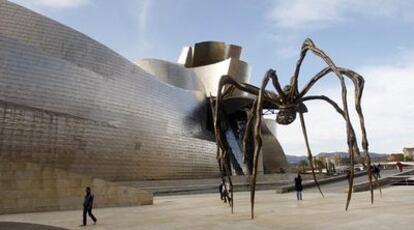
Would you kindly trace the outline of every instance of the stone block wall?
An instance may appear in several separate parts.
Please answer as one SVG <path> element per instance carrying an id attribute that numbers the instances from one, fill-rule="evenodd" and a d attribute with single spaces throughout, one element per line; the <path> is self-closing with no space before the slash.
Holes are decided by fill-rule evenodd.
<path id="1" fill-rule="evenodd" d="M 16 162 L 0 159 L 0 214 L 40 211 L 62 210 L 75 209 L 82 209 L 85 187 L 90 186 L 95 196 L 94 207 L 134 206 L 139 205 L 148 205 L 153 203 L 153 197 L 152 193 L 136 188 L 123 186 L 102 180 L 58 169 L 25 162 Z"/>

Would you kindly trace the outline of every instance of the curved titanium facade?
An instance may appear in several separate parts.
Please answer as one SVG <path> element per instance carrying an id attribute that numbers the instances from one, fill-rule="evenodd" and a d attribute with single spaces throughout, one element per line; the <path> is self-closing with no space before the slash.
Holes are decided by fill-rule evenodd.
<path id="1" fill-rule="evenodd" d="M 219 175 L 215 156 L 216 146 L 211 137 L 205 130 L 205 118 L 208 110 L 204 91 L 182 89 L 162 82 L 108 48 L 84 35 L 59 23 L 12 3 L 1 0 L 0 5 L 0 157 L 15 161 L 25 161 L 59 168 L 110 180 L 130 180 L 211 177 Z"/>
<path id="2" fill-rule="evenodd" d="M 155 59 L 145 59 L 134 62 L 140 67 L 161 81 L 179 88 L 191 90 L 201 91 L 205 92 L 203 84 L 193 71 L 191 71 L 182 65 L 161 60 Z"/>
<path id="3" fill-rule="evenodd" d="M 276 138 L 276 121 L 273 119 L 263 119 L 262 127 L 263 149 L 262 149 L 264 173 L 268 174 L 284 172 L 288 166 L 288 163 L 282 147 Z"/>
<path id="4" fill-rule="evenodd" d="M 249 82 L 250 79 L 251 69 L 247 63 L 240 60 L 241 48 L 240 46 L 232 45 L 227 45 L 222 42 L 211 41 L 205 42 L 197 43 L 189 47 L 184 47 L 178 60 L 178 63 L 193 71 L 203 84 L 205 88 L 207 96 L 217 96 L 218 84 L 222 75 L 230 75 L 234 79 L 240 82 Z M 247 94 L 236 89 L 233 93 L 229 94 L 229 96 L 238 96 L 242 95 L 246 96 Z"/>
<path id="5" fill-rule="evenodd" d="M 68 27 L 10 2 L 0 0 L 0 159 L 16 162 L 27 162 L 113 181 L 132 180 L 202 178 L 219 176 L 216 158 L 216 146 L 211 127 L 211 110 L 208 97 L 216 95 L 219 78 L 226 73 L 239 81 L 248 82 L 251 68 L 244 62 L 239 60 L 241 47 L 217 42 L 201 42 L 184 50 L 178 63 L 149 59 L 134 64 L 100 43 Z M 265 172 L 271 172 L 285 165 L 286 160 L 278 142 L 271 133 L 264 130 L 265 142 L 264 152 Z M 245 94 L 235 91 L 231 96 L 242 96 Z M 267 152 L 277 155 L 271 158 Z"/>

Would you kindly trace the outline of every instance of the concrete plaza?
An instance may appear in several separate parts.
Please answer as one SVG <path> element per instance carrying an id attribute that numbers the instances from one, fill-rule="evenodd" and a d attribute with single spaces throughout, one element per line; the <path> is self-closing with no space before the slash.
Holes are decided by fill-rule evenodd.
<path id="1" fill-rule="evenodd" d="M 207 194 L 159 197 L 154 197 L 154 205 L 118 208 L 107 208 L 95 209 L 94 212 L 98 219 L 97 225 L 89 225 L 83 228 L 78 226 L 81 222 L 82 210 L 69 211 L 34 213 L 7 215 L 0 216 L 0 221 L 21 222 L 49 225 L 69 229 L 204 229 L 374 229 L 411 229 L 414 224 L 414 186 L 396 186 L 383 189 L 382 199 L 376 190 L 375 204 L 371 206 L 369 192 L 354 193 L 352 199 L 349 211 L 344 210 L 346 194 L 342 192 L 329 192 L 324 199 L 314 189 L 304 190 L 304 201 L 297 201 L 294 193 L 277 194 L 273 191 L 258 191 L 256 198 L 256 219 L 250 220 L 249 192 L 241 192 L 235 193 L 235 201 L 234 214 L 230 213 L 230 208 L 220 200 L 218 194 Z"/>

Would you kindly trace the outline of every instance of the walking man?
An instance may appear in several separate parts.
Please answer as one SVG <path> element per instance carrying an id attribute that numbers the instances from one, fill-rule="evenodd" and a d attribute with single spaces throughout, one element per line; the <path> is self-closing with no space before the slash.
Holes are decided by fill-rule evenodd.
<path id="1" fill-rule="evenodd" d="M 377 177 L 380 178 L 381 178 L 380 171 L 381 173 L 381 166 L 379 163 L 377 166 Z"/>
<path id="2" fill-rule="evenodd" d="M 225 184 L 226 183 L 222 182 L 219 187 L 220 199 L 224 201 L 226 204 L 227 200 L 226 191 Z"/>
<path id="3" fill-rule="evenodd" d="M 295 184 L 295 189 L 297 193 L 297 200 L 302 200 L 302 189 L 303 191 L 302 180 L 300 175 L 298 172 L 298 176 L 294 178 Z"/>
<path id="4" fill-rule="evenodd" d="M 90 187 L 86 187 L 86 191 L 85 189 L 86 194 L 84 199 L 83 208 L 83 225 L 81 226 L 86 226 L 87 222 L 86 216 L 87 212 L 89 216 L 94 222 L 93 224 L 96 224 L 97 220 L 93 214 L 92 213 L 93 204 L 94 196 L 91 192 L 91 191 Z"/>

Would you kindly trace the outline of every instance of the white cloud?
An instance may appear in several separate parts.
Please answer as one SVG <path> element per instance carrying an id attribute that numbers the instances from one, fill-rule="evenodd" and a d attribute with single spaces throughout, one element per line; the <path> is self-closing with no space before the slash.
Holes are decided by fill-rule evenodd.
<path id="1" fill-rule="evenodd" d="M 142 0 L 144 1 L 137 1 L 138 8 L 137 6 L 138 21 L 139 31 L 141 32 L 145 32 L 147 27 L 147 23 L 148 13 L 150 5 L 150 1 L 146 0 Z"/>
<path id="2" fill-rule="evenodd" d="M 270 18 L 275 24 L 278 28 L 286 29 L 299 29 L 304 28 L 310 26 L 319 27 L 323 27 L 330 23 L 341 20 L 339 12 L 339 1 L 327 0 L 318 0 L 314 1 L 300 0 L 293 1 L 276 1 L 270 13 Z"/>
<path id="3" fill-rule="evenodd" d="M 9 0 L 11 1 L 18 4 L 26 7 L 33 10 L 38 11 L 42 11 L 50 9 L 58 9 L 75 8 L 86 4 L 90 1 L 88 0 Z"/>
<path id="4" fill-rule="evenodd" d="M 371 17 L 391 17 L 396 16 L 401 17 L 405 20 L 413 20 L 412 12 L 414 8 L 414 2 L 407 0 L 401 0 L 397 1 L 387 0 L 367 0 L 363 1 L 357 0 L 298 0 L 286 1 L 276 0 L 273 5 L 269 13 L 269 17 L 276 27 L 280 29 L 287 29 L 291 30 L 304 29 L 310 30 L 323 28 L 334 25 L 339 22 L 345 22 L 353 19 L 355 15 Z"/>
<path id="5" fill-rule="evenodd" d="M 290 51 L 295 50 L 304 38 L 316 31 L 326 30 L 336 26 L 348 26 L 352 23 L 359 23 L 361 20 L 368 19 L 372 20 L 377 19 L 383 19 L 398 20 L 398 23 L 414 23 L 414 1 L 406 0 L 311 0 L 293 0 L 289 1 L 279 0 L 274 0 L 267 14 L 267 19 L 271 26 L 267 33 L 271 35 L 267 36 L 276 44 L 276 54 L 279 59 L 288 59 L 294 56 Z"/>
<path id="6" fill-rule="evenodd" d="M 131 49 L 133 49 L 135 53 L 141 56 L 151 56 L 151 50 L 153 47 L 152 41 L 149 39 L 148 32 L 148 20 L 151 13 L 152 6 L 152 2 L 148 0 L 136 0 L 133 5 L 133 12 L 130 14 L 133 15 L 134 23 L 136 26 L 135 41 Z"/>
<path id="7" fill-rule="evenodd" d="M 398 62 L 393 65 L 383 66 L 377 66 L 373 65 L 359 68 L 358 72 L 365 77 L 365 88 L 362 100 L 362 107 L 365 117 L 367 131 L 370 147 L 370 151 L 390 153 L 391 152 L 401 152 L 404 146 L 414 146 L 414 65 L 414 50 L 411 52 L 405 52 L 403 56 L 397 60 Z M 347 150 L 345 125 L 343 119 L 332 109 L 325 103 L 321 101 L 307 103 L 309 111 L 306 115 L 307 126 L 312 149 L 314 154 L 324 151 L 342 151 Z M 305 155 L 306 151 L 299 122 L 295 120 L 295 124 L 288 126 L 278 126 L 278 137 L 285 149 L 286 153 L 296 154 L 300 153 Z M 339 82 L 337 87 L 333 87 L 326 89 L 319 88 L 310 93 L 315 95 L 324 94 L 332 98 L 339 104 L 341 104 Z M 354 128 L 359 134 L 359 122 L 354 111 L 353 88 L 351 84 L 348 84 L 348 101 Z M 360 141 L 360 135 L 358 135 L 358 141 Z M 333 78 L 336 76 L 329 76 Z"/>

